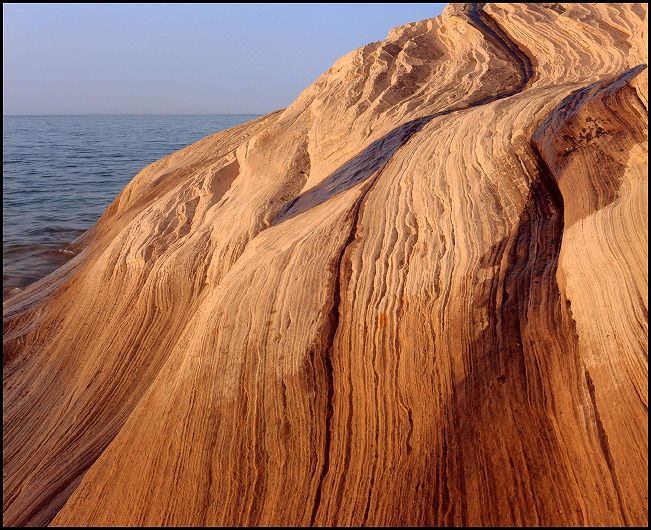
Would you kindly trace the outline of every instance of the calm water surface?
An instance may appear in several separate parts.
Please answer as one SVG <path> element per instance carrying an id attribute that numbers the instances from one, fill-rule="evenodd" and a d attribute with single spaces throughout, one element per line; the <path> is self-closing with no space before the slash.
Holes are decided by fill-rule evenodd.
<path id="1" fill-rule="evenodd" d="M 67 261 L 76 252 L 70 243 L 95 223 L 117 195 L 143 167 L 211 134 L 254 119 L 258 115 L 218 116 L 3 116 L 3 301 L 22 288 L 48 274 Z"/>

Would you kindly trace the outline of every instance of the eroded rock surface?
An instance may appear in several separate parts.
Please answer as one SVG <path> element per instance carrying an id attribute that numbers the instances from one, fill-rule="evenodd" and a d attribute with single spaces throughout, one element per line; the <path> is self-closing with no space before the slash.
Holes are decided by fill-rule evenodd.
<path id="1" fill-rule="evenodd" d="M 4 304 L 3 501 L 4 525 L 508 525 L 646 525 L 648 521 L 648 160 L 647 7 L 643 4 L 450 4 L 442 16 L 394 28 L 387 38 L 343 56 L 288 108 L 206 138 L 143 169 L 80 241 L 86 249 L 70 262 Z"/>

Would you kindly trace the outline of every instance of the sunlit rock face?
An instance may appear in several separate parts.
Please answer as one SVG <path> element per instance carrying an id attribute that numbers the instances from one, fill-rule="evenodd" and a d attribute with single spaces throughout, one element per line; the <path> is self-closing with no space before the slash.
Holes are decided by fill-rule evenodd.
<path id="1" fill-rule="evenodd" d="M 648 525 L 647 473 L 648 323 L 647 7 L 643 4 L 451 4 L 440 17 L 394 28 L 384 41 L 369 44 L 341 58 L 287 108 L 204 139 L 141 170 L 79 243 L 87 247 L 75 259 L 4 304 L 4 525 L 140 525 Z"/>

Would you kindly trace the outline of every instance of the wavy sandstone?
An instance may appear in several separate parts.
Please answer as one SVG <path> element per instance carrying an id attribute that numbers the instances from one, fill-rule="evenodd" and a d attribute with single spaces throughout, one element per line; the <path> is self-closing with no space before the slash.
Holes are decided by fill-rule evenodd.
<path id="1" fill-rule="evenodd" d="M 86 250 L 61 268 L 4 304 L 4 525 L 25 525 L 647 525 L 648 381 L 647 7 L 643 4 L 459 4 L 448 6 L 442 16 L 394 28 L 386 40 L 362 47 L 341 58 L 288 108 L 206 138 L 143 169 L 80 241 Z"/>

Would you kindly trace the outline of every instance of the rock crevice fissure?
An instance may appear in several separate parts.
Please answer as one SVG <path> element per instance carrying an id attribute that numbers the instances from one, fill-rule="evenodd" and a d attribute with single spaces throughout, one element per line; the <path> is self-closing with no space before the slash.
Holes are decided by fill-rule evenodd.
<path id="1" fill-rule="evenodd" d="M 323 464 L 316 492 L 310 525 L 314 526 L 322 499 L 323 485 L 329 470 L 331 446 L 334 388 L 332 357 L 335 339 L 342 315 L 342 265 L 346 251 L 357 237 L 360 214 L 365 200 L 386 167 L 400 149 L 432 119 L 469 109 L 517 94 L 523 91 L 530 82 L 534 74 L 531 62 L 515 43 L 511 42 L 495 22 L 482 11 L 483 4 L 473 4 L 468 16 L 472 23 L 483 28 L 485 32 L 494 37 L 513 58 L 520 68 L 521 74 L 519 84 L 504 92 L 483 98 L 470 104 L 425 116 L 402 125 L 364 150 L 357 158 L 365 155 L 367 151 L 398 131 L 402 139 L 380 168 L 355 202 L 349 214 L 352 219 L 350 232 L 338 256 L 335 266 L 332 310 L 329 316 L 330 328 L 326 347 L 323 356 L 323 365 L 325 373 L 327 393 L 326 402 L 326 416 Z M 301 199 L 314 191 L 310 191 L 293 199 L 285 205 L 271 225 L 277 224 L 294 216 L 303 211 L 300 207 Z M 336 178 L 340 173 L 346 175 L 346 169 L 351 160 L 326 180 L 329 191 L 342 181 Z M 338 192 L 342 191 L 361 181 L 359 171 Z M 413 429 L 413 421 L 410 414 L 410 423 Z"/>
<path id="2" fill-rule="evenodd" d="M 464 105 L 438 112 L 412 120 L 397 127 L 381 138 L 375 141 L 353 158 L 349 160 L 317 185 L 287 202 L 279 212 L 271 224 L 273 226 L 283 222 L 326 201 L 332 197 L 348 189 L 373 176 L 384 167 L 397 151 L 405 145 L 413 135 L 421 130 L 427 123 L 436 118 L 467 110 L 521 93 L 531 82 L 535 75 L 531 60 L 500 28 L 498 24 L 481 9 L 482 4 L 472 4 L 472 8 L 466 13 L 471 24 L 492 37 L 497 42 L 519 67 L 520 74 L 518 84 L 507 89 Z"/>

